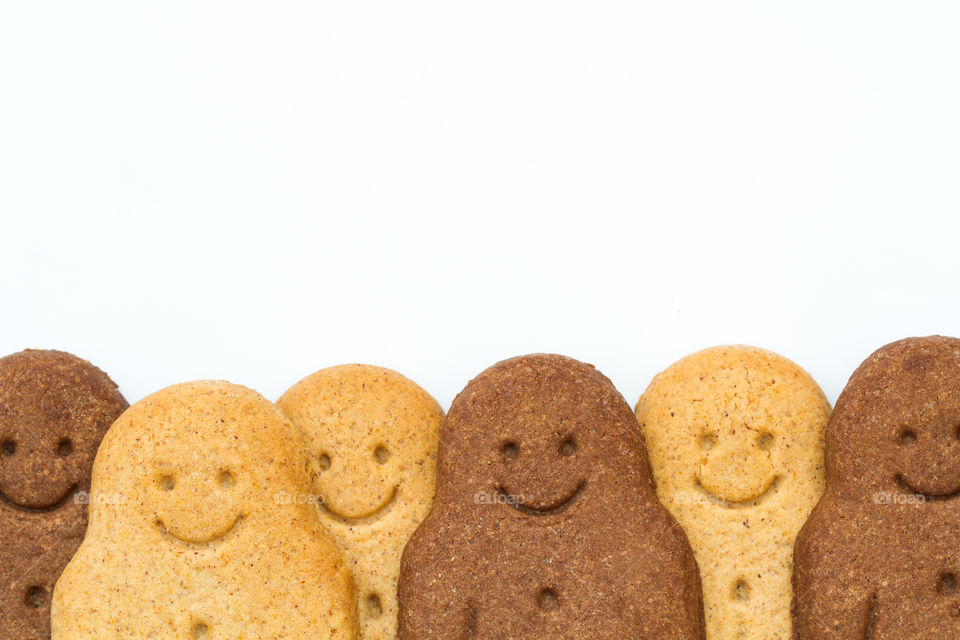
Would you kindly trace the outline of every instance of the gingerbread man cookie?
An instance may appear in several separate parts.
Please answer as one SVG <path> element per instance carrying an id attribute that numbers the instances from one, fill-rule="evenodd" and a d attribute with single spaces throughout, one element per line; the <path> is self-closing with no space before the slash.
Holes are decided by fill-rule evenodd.
<path id="1" fill-rule="evenodd" d="M 659 497 L 687 532 L 697 558 L 703 582 L 707 639 L 788 640 L 792 636 L 790 614 L 793 543 L 797 534 L 824 490 L 823 434 L 831 409 L 816 382 L 797 365 L 774 353 L 753 347 L 728 346 L 707 349 L 682 359 L 654 378 L 637 405 L 637 414 L 650 454 Z"/>
<path id="2" fill-rule="evenodd" d="M 960 378 L 960 339 L 935 336 L 902 340 L 878 349 L 855 371 L 841 395 L 827 430 L 826 449 L 827 491 L 797 538 L 794 603 L 798 636 L 802 640 L 960 640 Z"/>
<path id="3" fill-rule="evenodd" d="M 65 352 L 29 350 L 0 359 L 0 556 L 0 637 L 24 640 L 44 640 L 50 637 L 50 599 L 55 582 L 81 542 L 86 526 L 86 500 L 95 453 L 106 431 L 128 405 L 108 376 L 89 363 Z"/>
<path id="4" fill-rule="evenodd" d="M 412 533 L 429 511 L 434 493 L 437 443 L 444 412 L 434 399 L 415 383 L 394 371 L 367 365 L 343 365 L 320 370 L 292 387 L 278 402 L 278 407 L 299 429 L 311 457 L 320 520 L 343 547 L 358 587 L 360 621 L 364 638 L 371 640 L 388 640 L 397 637 L 397 612 L 396 593 L 402 551 Z"/>
<path id="5" fill-rule="evenodd" d="M 454 401 L 440 437 L 437 489 L 434 506 L 403 552 L 399 589 L 400 637 L 404 640 L 544 640 L 598 638 L 614 640 L 692 640 L 704 637 L 698 570 L 683 532 L 656 497 L 644 446 L 633 413 L 609 380 L 589 365 L 558 355 L 531 355 L 500 362 L 473 379 Z"/>
<path id="6" fill-rule="evenodd" d="M 56 585 L 52 610 L 53 640 L 100 640 L 128 638 L 165 638 L 191 640 L 238 640 L 293 639 L 356 640 L 358 633 L 352 578 L 341 551 L 320 525 L 314 506 L 305 498 L 311 493 L 307 458 L 294 428 L 269 401 L 250 389 L 223 382 L 197 382 L 172 386 L 142 400 L 125 412 L 106 435 L 94 463 L 89 526 L 85 540 Z"/>

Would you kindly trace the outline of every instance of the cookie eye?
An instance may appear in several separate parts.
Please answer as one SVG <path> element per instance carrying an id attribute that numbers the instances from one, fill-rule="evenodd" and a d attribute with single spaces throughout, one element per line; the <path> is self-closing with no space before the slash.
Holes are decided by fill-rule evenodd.
<path id="1" fill-rule="evenodd" d="M 327 471 L 331 466 L 331 460 L 329 454 L 321 454 L 317 460 L 318 466 L 321 471 Z"/>
<path id="2" fill-rule="evenodd" d="M 73 453 L 73 445 L 72 441 L 68 438 L 63 438 L 58 441 L 57 447 L 57 454 L 62 457 L 67 457 Z"/>
<path id="3" fill-rule="evenodd" d="M 757 444 L 758 448 L 765 451 L 770 449 L 772 447 L 774 440 L 774 436 L 768 432 L 764 432 L 759 434 L 757 438 Z"/>
<path id="4" fill-rule="evenodd" d="M 26 592 L 24 598 L 24 603 L 29 607 L 33 609 L 38 609 L 42 607 L 44 603 L 46 595 L 44 589 L 39 586 L 31 586 Z"/>
<path id="5" fill-rule="evenodd" d="M 943 596 L 952 596 L 956 594 L 958 590 L 957 575 L 951 572 L 946 572 L 941 574 L 938 581 L 937 590 L 938 593 Z"/>
<path id="6" fill-rule="evenodd" d="M 556 592 L 550 588 L 544 588 L 538 593 L 537 598 L 538 606 L 545 611 L 556 609 L 558 602 L 558 598 Z"/>
<path id="7" fill-rule="evenodd" d="M 717 444 L 717 437 L 712 434 L 706 433 L 701 435 L 698 439 L 698 443 L 701 449 L 705 451 L 709 451 L 711 449 Z"/>
<path id="8" fill-rule="evenodd" d="M 514 442 L 505 442 L 501 448 L 501 452 L 505 460 L 509 461 L 515 459 L 518 454 L 518 445 Z"/>
<path id="9" fill-rule="evenodd" d="M 563 456 L 569 457 L 575 454 L 577 450 L 577 446 L 573 439 L 571 438 L 566 440 L 561 444 L 560 451 Z"/>
<path id="10" fill-rule="evenodd" d="M 218 478 L 218 482 L 221 487 L 227 489 L 232 488 L 235 484 L 235 479 L 232 473 L 228 470 L 224 470 L 219 473 Z"/>
<path id="11" fill-rule="evenodd" d="M 168 492 L 173 490 L 175 486 L 175 479 L 173 475 L 169 474 L 163 474 L 158 477 L 157 482 L 158 488 L 163 491 L 167 491 Z"/>
<path id="12" fill-rule="evenodd" d="M 900 436 L 900 443 L 903 445 L 911 445 L 916 442 L 917 437 L 915 432 L 911 429 L 908 428 L 901 431 Z"/>
<path id="13" fill-rule="evenodd" d="M 16 444 L 13 440 L 7 439 L 0 443 L 0 452 L 2 452 L 2 455 L 6 457 L 10 457 L 15 454 L 17 449 Z"/>
<path id="14" fill-rule="evenodd" d="M 383 446 L 381 445 L 376 448 L 374 452 L 374 456 L 378 464 L 382 464 L 386 463 L 390 456 L 390 452 Z"/>

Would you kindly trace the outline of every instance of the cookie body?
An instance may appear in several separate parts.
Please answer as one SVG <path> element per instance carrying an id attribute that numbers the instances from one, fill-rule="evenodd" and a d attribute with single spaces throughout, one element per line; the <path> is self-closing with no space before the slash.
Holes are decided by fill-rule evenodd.
<path id="1" fill-rule="evenodd" d="M 223 382 L 197 382 L 172 386 L 143 399 L 126 412 L 106 434 L 94 463 L 89 527 L 83 543 L 57 583 L 52 605 L 52 637 L 56 640 L 128 638 L 241 639 L 355 639 L 357 628 L 352 581 L 342 554 L 320 525 L 313 507 L 296 498 L 310 492 L 306 458 L 294 429 L 268 400 L 249 389 Z"/>
<path id="2" fill-rule="evenodd" d="M 697 569 L 689 544 L 676 522 L 656 499 L 644 447 L 633 413 L 609 380 L 590 366 L 559 355 L 531 355 L 500 362 L 470 382 L 454 401 L 441 432 L 436 497 L 430 513 L 412 537 L 403 554 L 399 587 L 400 637 L 404 640 L 475 639 L 498 640 L 616 639 L 671 640 L 702 638 L 702 610 Z"/>
<path id="3" fill-rule="evenodd" d="M 0 358 L 0 558 L 0 638 L 44 639 L 50 637 L 50 600 L 54 584 L 82 540 L 86 524 L 85 497 L 89 489 L 91 471 L 96 450 L 107 429 L 128 405 L 108 376 L 88 362 L 64 352 L 32 350 Z"/>
<path id="4" fill-rule="evenodd" d="M 342 545 L 356 582 L 362 635 L 369 640 L 389 640 L 397 637 L 397 611 L 396 594 L 402 549 L 431 506 L 435 487 L 436 448 L 444 413 L 435 400 L 421 388 L 395 371 L 366 365 L 344 365 L 321 370 L 293 386 L 278 402 L 278 406 L 298 429 L 307 445 L 311 461 L 320 521 Z"/>
<path id="5" fill-rule="evenodd" d="M 787 640 L 792 636 L 790 619 L 792 554 L 795 537 L 824 490 L 823 435 L 830 408 L 821 390 L 808 374 L 791 362 L 771 352 L 751 347 L 732 346 L 708 349 L 686 357 L 655 377 L 635 408 L 650 454 L 659 497 L 685 530 L 696 554 L 703 584 L 708 639 Z"/>
<path id="6" fill-rule="evenodd" d="M 960 426 L 960 339 L 941 337 L 903 339 L 877 350 L 856 370 L 840 396 L 826 434 L 827 491 L 798 537 L 796 548 L 795 593 L 796 623 L 801 640 L 893 640 L 960 639 Z"/>

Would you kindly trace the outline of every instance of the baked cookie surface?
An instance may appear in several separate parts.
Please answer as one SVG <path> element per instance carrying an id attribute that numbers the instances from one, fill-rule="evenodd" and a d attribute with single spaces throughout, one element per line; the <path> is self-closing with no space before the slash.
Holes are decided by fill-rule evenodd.
<path id="1" fill-rule="evenodd" d="M 826 435 L 827 491 L 798 537 L 796 548 L 795 605 L 797 627 L 801 640 L 948 640 L 960 638 L 960 400 L 960 339 L 935 336 L 907 339 L 884 346 L 869 356 L 850 378 L 838 401 Z"/>
<path id="2" fill-rule="evenodd" d="M 787 640 L 791 637 L 790 606 L 793 544 L 798 531 L 824 490 L 823 433 L 831 410 L 822 392 L 810 376 L 791 361 L 755 347 L 727 346 L 708 349 L 685 357 L 655 377 L 638 403 L 636 413 L 648 448 L 659 497 L 684 528 L 693 547 L 700 568 L 708 639 Z"/>
<path id="3" fill-rule="evenodd" d="M 397 611 L 396 594 L 401 554 L 410 536 L 431 508 L 435 486 L 436 448 L 444 413 L 435 400 L 416 384 L 395 371 L 367 365 L 344 365 L 324 369 L 295 384 L 276 404 L 300 431 L 309 451 L 320 521 L 342 545 L 356 582 L 362 635 L 368 640 L 389 640 L 397 637 Z"/>
<path id="4" fill-rule="evenodd" d="M 0 560 L 0 638 L 35 640 L 50 638 L 50 600 L 55 582 L 81 542 L 86 526 L 86 499 L 95 452 L 107 429 L 128 405 L 111 379 L 95 366 L 75 356 L 57 351 L 29 350 L 0 359 Z"/>
<path id="5" fill-rule="evenodd" d="M 702 638 L 702 611 L 697 568 L 690 547 L 678 525 L 655 497 L 645 450 L 633 413 L 609 380 L 592 367 L 560 355 L 529 355 L 501 362 L 481 373 L 455 398 L 441 433 L 436 497 L 431 512 L 413 535 L 403 554 L 399 588 L 400 636 L 403 640 L 452 639 L 516 640 L 599 639 L 673 640 Z"/>
<path id="6" fill-rule="evenodd" d="M 222 381 L 179 384 L 160 391 L 135 404 L 113 425 L 104 438 L 94 464 L 89 527 L 83 543 L 57 583 L 52 606 L 52 637 L 56 640 L 142 638 L 175 639 L 356 639 L 357 627 L 352 579 L 341 552 L 321 527 L 314 507 L 300 498 L 310 493 L 307 460 L 295 430 L 270 402 L 252 390 Z"/>

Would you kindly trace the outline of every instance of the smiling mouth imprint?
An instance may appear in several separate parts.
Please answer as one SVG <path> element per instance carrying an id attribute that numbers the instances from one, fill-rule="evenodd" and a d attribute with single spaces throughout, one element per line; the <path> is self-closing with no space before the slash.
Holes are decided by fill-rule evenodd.
<path id="1" fill-rule="evenodd" d="M 212 542 L 221 541 L 232 534 L 236 532 L 245 515 L 239 514 L 234 520 L 222 533 L 216 533 L 202 539 L 193 539 L 182 536 L 174 532 L 163 523 L 162 519 L 158 516 L 156 520 L 156 524 L 162 534 L 182 543 L 190 545 L 204 545 Z"/>
<path id="2" fill-rule="evenodd" d="M 729 509 L 735 509 L 755 506 L 772 494 L 778 486 L 780 480 L 780 476 L 775 476 L 764 490 L 755 496 L 740 500 L 730 500 L 714 494 L 708 491 L 702 484 L 699 477 L 695 476 L 695 484 L 698 490 L 709 499 L 710 502 Z"/>
<path id="3" fill-rule="evenodd" d="M 582 480 L 570 494 L 558 501 L 545 507 L 539 509 L 527 506 L 509 498 L 512 494 L 510 493 L 501 485 L 496 488 L 498 496 L 498 502 L 506 505 L 523 514 L 537 516 L 546 516 L 559 513 L 567 509 L 575 502 L 582 492 L 586 484 L 586 480 Z"/>
<path id="4" fill-rule="evenodd" d="M 69 487 L 60 498 L 51 504 L 43 506 L 37 507 L 21 504 L 11 499 L 4 493 L 0 490 L 0 503 L 4 504 L 13 509 L 26 513 L 47 513 L 55 511 L 64 506 L 78 489 L 78 485 L 74 484 Z"/>
<path id="5" fill-rule="evenodd" d="M 949 492 L 941 493 L 925 493 L 918 490 L 912 486 L 905 480 L 901 474 L 898 474 L 894 477 L 901 488 L 915 495 L 921 496 L 927 500 L 948 500 L 960 496 L 960 487 Z"/>
<path id="6" fill-rule="evenodd" d="M 348 516 L 340 513 L 332 509 L 326 505 L 325 501 L 320 501 L 319 505 L 324 512 L 334 519 L 346 524 L 356 524 L 376 519 L 390 508 L 395 500 L 399 488 L 395 486 L 388 498 L 377 507 L 368 513 L 357 516 Z"/>

